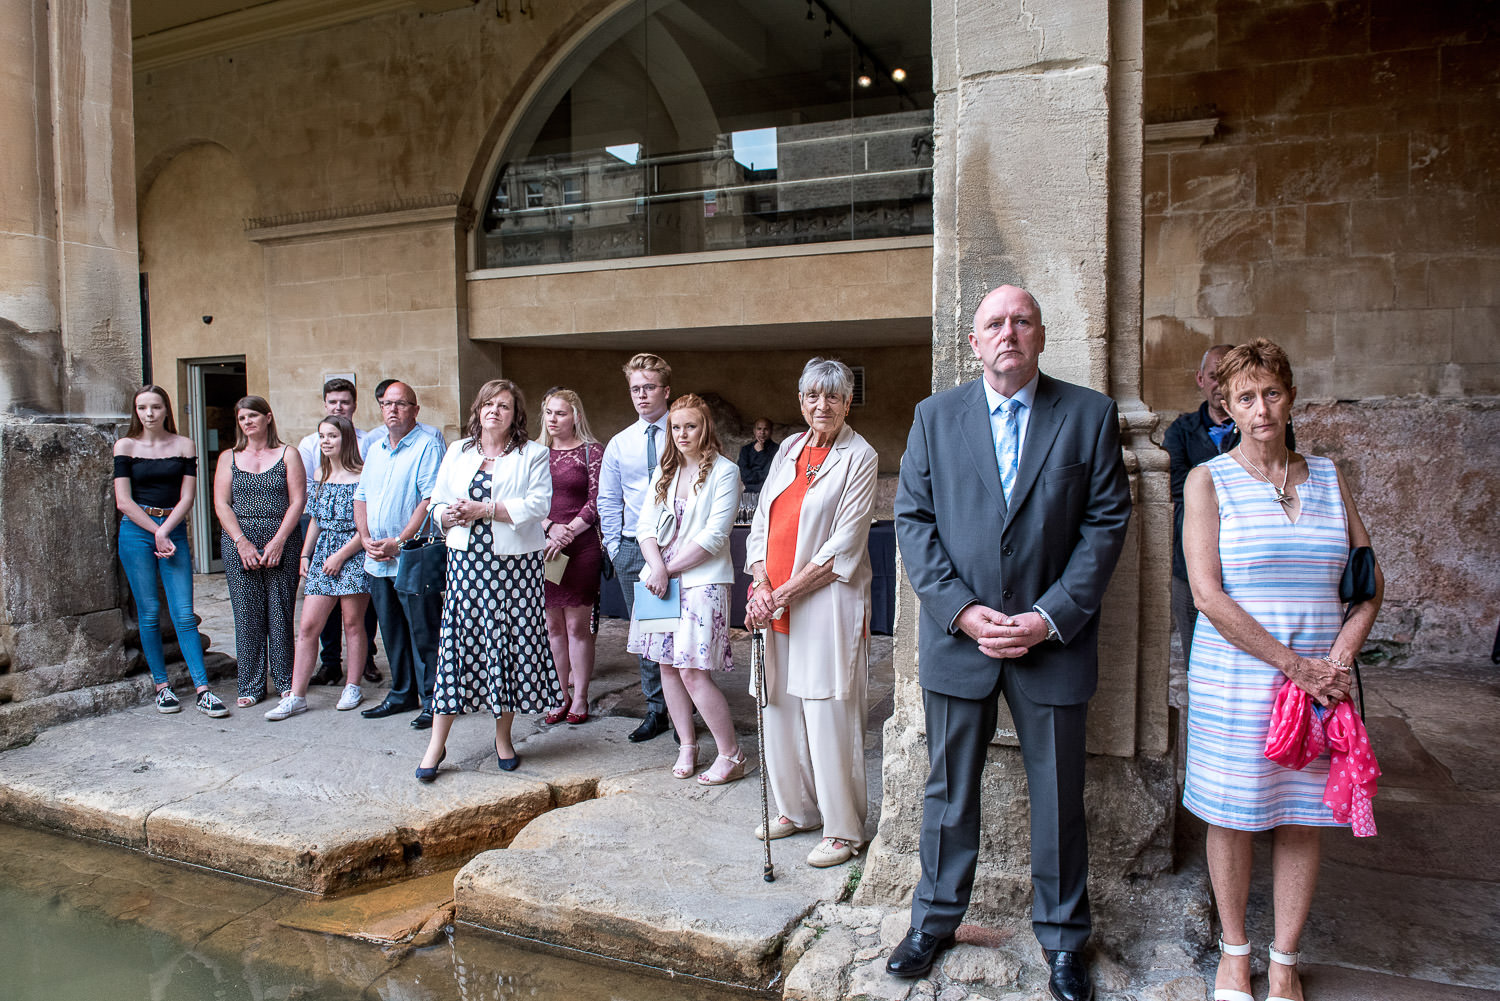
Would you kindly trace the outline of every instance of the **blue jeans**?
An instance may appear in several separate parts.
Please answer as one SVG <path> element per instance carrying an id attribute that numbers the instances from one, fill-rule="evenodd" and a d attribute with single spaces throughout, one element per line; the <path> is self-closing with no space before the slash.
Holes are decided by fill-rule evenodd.
<path id="1" fill-rule="evenodd" d="M 186 527 L 180 523 L 169 535 L 177 550 L 170 559 L 156 557 L 154 536 L 127 518 L 122 520 L 119 534 L 118 551 L 135 602 L 141 647 L 156 685 L 168 683 L 160 620 L 161 604 L 158 580 L 165 591 L 167 605 L 183 658 L 196 688 L 207 687 L 208 681 L 193 603 L 192 569 Z M 152 518 L 159 525 L 165 518 Z"/>

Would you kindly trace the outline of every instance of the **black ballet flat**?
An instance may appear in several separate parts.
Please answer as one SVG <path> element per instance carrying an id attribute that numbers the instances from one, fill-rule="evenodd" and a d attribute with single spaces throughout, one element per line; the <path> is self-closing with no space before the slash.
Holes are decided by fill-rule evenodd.
<path id="1" fill-rule="evenodd" d="M 446 758 L 446 749 L 443 750 L 437 763 L 432 768 L 417 767 L 415 771 L 415 776 L 418 781 L 425 783 L 429 783 L 433 782 L 438 772 L 438 768 Z"/>
<path id="2" fill-rule="evenodd" d="M 497 750 L 497 765 L 500 770 L 509 772 L 516 770 L 519 764 L 519 755 L 508 758 L 500 757 Z"/>

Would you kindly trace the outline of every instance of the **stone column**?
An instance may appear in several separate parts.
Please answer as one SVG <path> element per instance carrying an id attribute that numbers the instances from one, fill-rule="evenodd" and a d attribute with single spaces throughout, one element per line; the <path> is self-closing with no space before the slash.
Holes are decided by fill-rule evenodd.
<path id="1" fill-rule="evenodd" d="M 1140 925 L 1112 919 L 1130 908 L 1125 878 L 1161 872 L 1170 862 L 1175 795 L 1166 710 L 1171 533 L 1166 458 L 1147 438 L 1156 420 L 1141 401 L 1141 9 L 1138 1 L 1072 0 L 1043 4 L 1012 0 L 991 4 L 933 0 L 936 87 L 933 390 L 979 377 L 981 370 L 967 342 L 974 310 L 987 290 L 1006 282 L 1032 290 L 1042 305 L 1048 336 L 1041 366 L 1048 374 L 1110 393 L 1118 402 L 1135 507 L 1126 547 L 1106 601 L 1101 639 L 1100 688 L 1090 706 L 1088 790 L 1092 893 L 1097 937 L 1131 936 Z M 897 607 L 896 708 L 885 730 L 884 797 L 880 825 L 856 901 L 892 905 L 907 902 L 918 877 L 917 847 L 928 746 L 916 670 L 917 604 L 904 576 Z M 969 919 L 990 924 L 1030 920 L 1029 815 L 1024 770 L 1002 702 L 1002 721 L 990 751 L 984 802 L 984 844 Z"/>
<path id="2" fill-rule="evenodd" d="M 141 371 L 134 182 L 129 0 L 23 0 L 0 6 L 0 161 L 0 326 L 0 703 L 20 703 L 122 677 L 126 673 L 111 491 L 110 436 L 100 426 L 118 423 Z M 13 726 L 5 721 L 0 736 L 9 741 Z"/>

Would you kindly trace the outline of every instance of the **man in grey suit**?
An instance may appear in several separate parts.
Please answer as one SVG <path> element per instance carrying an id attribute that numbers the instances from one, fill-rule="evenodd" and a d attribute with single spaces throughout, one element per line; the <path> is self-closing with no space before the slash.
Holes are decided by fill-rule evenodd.
<path id="1" fill-rule="evenodd" d="M 981 774 L 1003 693 L 1015 723 L 1030 791 L 1034 930 L 1049 960 L 1051 993 L 1061 1001 L 1092 998 L 1092 984 L 1081 954 L 1091 930 L 1087 894 L 1087 842 L 1083 800 L 1086 706 L 1097 684 L 1097 639 L 1100 602 L 1121 550 L 1132 505 L 1119 444 L 1117 408 L 1106 395 L 1041 375 L 1037 362 L 1046 342 L 1040 307 L 1026 290 L 1003 285 L 987 294 L 976 312 L 970 344 L 983 366 L 983 378 L 930 397 L 917 406 L 895 500 L 896 533 L 905 568 L 920 600 L 919 661 L 930 756 L 920 843 L 921 879 L 913 895 L 911 930 L 887 961 L 895 976 L 924 976 L 961 922 L 971 894 L 979 847 Z"/>

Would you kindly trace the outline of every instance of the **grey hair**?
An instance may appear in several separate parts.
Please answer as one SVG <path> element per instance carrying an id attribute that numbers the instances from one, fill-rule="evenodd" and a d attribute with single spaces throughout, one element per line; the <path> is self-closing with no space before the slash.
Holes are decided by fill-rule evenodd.
<path id="1" fill-rule="evenodd" d="M 814 392 L 833 392 L 846 401 L 852 400 L 854 381 L 852 370 L 840 360 L 820 358 L 812 358 L 805 366 L 799 379 L 798 393 L 804 395 Z"/>

